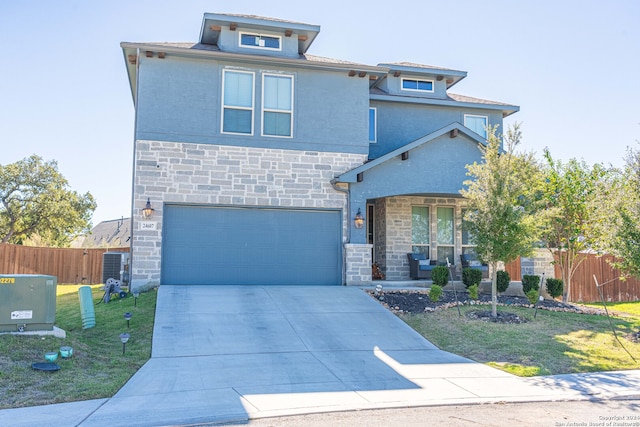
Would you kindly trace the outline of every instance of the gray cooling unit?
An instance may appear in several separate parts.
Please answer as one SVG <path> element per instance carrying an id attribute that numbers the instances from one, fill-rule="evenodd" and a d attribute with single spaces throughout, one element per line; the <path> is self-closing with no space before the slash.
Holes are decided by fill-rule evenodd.
<path id="1" fill-rule="evenodd" d="M 106 283 L 109 278 L 120 280 L 124 286 L 128 286 L 129 282 L 129 272 L 130 254 L 127 252 L 107 252 L 103 254 L 103 260 L 102 283 Z"/>

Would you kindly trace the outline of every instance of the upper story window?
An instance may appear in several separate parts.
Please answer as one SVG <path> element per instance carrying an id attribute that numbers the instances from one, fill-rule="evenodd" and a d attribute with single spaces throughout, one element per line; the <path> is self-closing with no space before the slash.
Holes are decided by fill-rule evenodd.
<path id="1" fill-rule="evenodd" d="M 488 118 L 487 116 L 473 115 L 468 115 L 464 114 L 464 125 L 468 128 L 484 138 L 487 139 L 487 134 Z"/>
<path id="2" fill-rule="evenodd" d="M 414 91 L 423 92 L 427 92 L 431 93 L 434 92 L 434 81 L 430 80 L 424 80 L 401 78 L 401 86 L 402 90 Z"/>
<path id="3" fill-rule="evenodd" d="M 377 141 L 377 112 L 376 108 L 371 107 L 370 109 L 369 107 L 369 142 L 372 143 L 376 143 Z"/>
<path id="4" fill-rule="evenodd" d="M 262 100 L 263 104 L 262 117 L 262 134 L 270 136 L 291 137 L 293 128 L 293 76 L 265 73 L 263 76 L 263 93 Z"/>
<path id="5" fill-rule="evenodd" d="M 223 70 L 222 119 L 222 132 L 225 133 L 253 134 L 254 91 L 254 73 L 250 72 L 241 71 Z"/>
<path id="6" fill-rule="evenodd" d="M 277 50 L 281 50 L 281 37 L 277 36 L 270 36 L 258 34 L 239 32 L 240 42 L 240 46 L 260 49 Z"/>

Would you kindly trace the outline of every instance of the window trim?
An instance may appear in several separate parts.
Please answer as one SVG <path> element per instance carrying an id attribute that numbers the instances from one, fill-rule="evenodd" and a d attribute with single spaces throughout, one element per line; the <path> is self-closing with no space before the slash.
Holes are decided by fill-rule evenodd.
<path id="1" fill-rule="evenodd" d="M 434 93 L 435 87 L 435 81 L 433 80 L 428 79 L 410 78 L 401 78 L 400 90 L 407 91 L 423 93 Z M 404 86 L 404 82 L 406 81 L 415 81 L 416 83 L 416 87 L 418 82 L 427 82 L 431 84 L 431 90 L 427 90 L 416 88 L 417 89 L 405 88 Z"/>
<path id="2" fill-rule="evenodd" d="M 368 119 L 369 131 L 369 136 L 368 134 L 369 142 L 370 144 L 374 144 L 377 143 L 377 108 L 375 107 L 369 107 L 369 115 Z M 371 112 L 373 112 L 373 118 L 374 122 L 373 125 L 373 129 L 371 127 Z M 373 139 L 371 139 L 371 130 L 373 130 L 373 135 Z"/>
<path id="3" fill-rule="evenodd" d="M 485 115 L 471 114 L 464 114 L 464 126 L 468 128 L 479 135 L 485 139 L 489 138 L 488 137 L 488 134 L 487 129 L 489 125 L 489 117 Z M 468 127 L 467 124 L 467 117 L 476 118 L 483 118 L 485 121 L 484 132 L 484 136 L 483 134 L 479 134 L 474 130 Z"/>
<path id="4" fill-rule="evenodd" d="M 268 72 L 263 72 L 261 81 L 262 83 L 261 106 L 261 136 L 268 137 L 292 139 L 293 138 L 294 116 L 294 75 L 290 74 L 284 74 Z M 270 76 L 289 78 L 291 85 L 291 91 L 290 110 L 282 110 L 266 108 L 265 105 L 265 77 Z M 281 135 L 265 134 L 264 127 L 265 119 L 264 121 L 265 112 L 286 113 L 290 114 L 290 124 L 289 135 Z"/>
<path id="5" fill-rule="evenodd" d="M 278 35 L 267 34 L 254 32 L 248 32 L 240 31 L 238 34 L 238 43 L 239 47 L 246 48 L 262 50 L 275 51 L 282 51 L 282 36 Z M 278 47 L 276 48 L 264 46 L 248 45 L 242 43 L 242 35 L 254 36 L 259 38 L 266 37 L 276 39 L 278 40 Z"/>
<path id="6" fill-rule="evenodd" d="M 221 104 L 222 102 L 221 115 L 221 127 L 220 129 L 222 134 L 253 136 L 254 134 L 255 110 L 255 72 L 235 69 L 223 69 L 221 91 L 222 89 Z M 248 74 L 252 76 L 251 99 L 251 106 L 250 108 L 238 106 L 226 106 L 225 101 L 225 81 L 227 72 L 231 73 Z M 250 133 L 238 132 L 230 132 L 224 130 L 224 113 L 227 108 L 231 109 L 240 110 L 251 111 L 251 129 Z"/>

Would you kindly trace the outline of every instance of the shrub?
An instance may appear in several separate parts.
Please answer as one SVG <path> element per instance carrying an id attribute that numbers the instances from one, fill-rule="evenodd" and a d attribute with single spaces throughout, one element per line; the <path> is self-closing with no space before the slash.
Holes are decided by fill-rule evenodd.
<path id="1" fill-rule="evenodd" d="M 536 304 L 536 303 L 538 299 L 538 290 L 536 289 L 530 289 L 527 293 L 526 291 L 526 296 L 530 302 L 532 304 Z"/>
<path id="2" fill-rule="evenodd" d="M 432 302 L 437 302 L 440 298 L 442 294 L 442 287 L 435 284 L 431 286 L 429 293 L 429 297 Z"/>
<path id="3" fill-rule="evenodd" d="M 506 291 L 509 285 L 510 281 L 510 277 L 508 272 L 503 270 L 499 270 L 498 272 L 497 270 L 497 290 L 500 294 Z"/>
<path id="4" fill-rule="evenodd" d="M 546 287 L 547 291 L 553 298 L 557 298 L 563 294 L 563 281 L 560 279 L 551 278 L 547 278 L 546 281 Z"/>
<path id="5" fill-rule="evenodd" d="M 534 275 L 525 275 L 522 277 L 522 281 L 523 293 L 528 294 L 530 290 L 534 290 L 539 291 L 540 276 Z"/>
<path id="6" fill-rule="evenodd" d="M 445 266 L 435 266 L 432 271 L 432 278 L 433 284 L 442 287 L 448 284 L 449 276 L 449 269 Z"/>
<path id="7" fill-rule="evenodd" d="M 479 288 L 477 284 L 475 284 L 468 287 L 468 289 L 469 297 L 474 300 L 477 300 L 479 296 Z"/>
<path id="8" fill-rule="evenodd" d="M 482 279 L 482 271 L 478 269 L 470 268 L 463 268 L 462 273 L 462 280 L 465 286 L 468 288 L 474 285 L 477 286 L 479 285 Z"/>

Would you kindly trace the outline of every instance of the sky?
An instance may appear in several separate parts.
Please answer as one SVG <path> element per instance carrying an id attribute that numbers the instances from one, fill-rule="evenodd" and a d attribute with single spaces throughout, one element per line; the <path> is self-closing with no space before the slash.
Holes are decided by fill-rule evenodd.
<path id="1" fill-rule="evenodd" d="M 572 158 L 622 167 L 627 147 L 639 149 L 640 133 L 640 3 L 636 0 L 518 0 L 472 0 L 318 1 L 314 2 L 235 0 L 227 2 L 206 1 L 66 0 L 0 0 L 0 164 L 5 165 L 35 154 L 47 160 L 56 160 L 72 191 L 92 193 L 98 204 L 92 223 L 131 216 L 131 185 L 135 113 L 120 42 L 197 42 L 204 13 L 236 13 L 263 16 L 319 25 L 322 30 L 307 53 L 371 65 L 393 62 L 411 62 L 466 71 L 468 75 L 449 92 L 521 106 L 519 112 L 505 119 L 505 127 L 519 122 L 524 135 L 520 150 L 535 152 L 540 159 L 546 146 L 554 158 L 566 161 Z"/>

